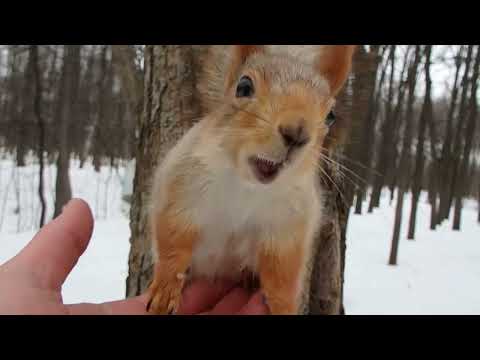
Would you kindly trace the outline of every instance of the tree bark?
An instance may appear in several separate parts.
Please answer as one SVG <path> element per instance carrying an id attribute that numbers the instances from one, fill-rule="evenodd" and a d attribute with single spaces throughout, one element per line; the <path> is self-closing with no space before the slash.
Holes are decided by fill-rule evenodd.
<path id="1" fill-rule="evenodd" d="M 17 166 L 22 167 L 26 166 L 25 158 L 28 152 L 28 146 L 29 124 L 31 120 L 32 110 L 33 104 L 32 100 L 33 96 L 33 89 L 32 85 L 34 82 L 33 68 L 31 54 L 28 50 L 27 55 L 27 62 L 20 100 L 20 114 L 16 121 L 17 129 L 16 156 Z"/>
<path id="2" fill-rule="evenodd" d="M 455 60 L 456 68 L 450 103 L 445 132 L 444 142 L 442 148 L 439 175 L 440 201 L 439 214 L 437 220 L 437 225 L 439 225 L 448 217 L 449 207 L 448 200 L 449 202 L 449 185 L 448 181 L 449 177 L 449 163 L 450 165 L 452 155 L 453 129 L 454 116 L 457 104 L 459 88 L 458 83 L 461 69 L 463 62 L 461 58 L 465 47 L 461 46 Z"/>
<path id="3" fill-rule="evenodd" d="M 478 196 L 478 223 L 480 223 L 480 182 L 479 180 L 478 192 L 477 196 Z"/>
<path id="4" fill-rule="evenodd" d="M 106 89 L 107 67 L 108 69 L 107 54 L 108 46 L 102 46 L 100 61 L 100 75 L 97 82 L 97 109 L 93 129 L 93 141 L 92 147 L 94 168 L 96 172 L 100 171 L 102 157 L 104 153 L 104 149 L 105 135 L 103 131 L 104 127 L 103 123 L 105 120 L 106 106 L 104 93 Z"/>
<path id="5" fill-rule="evenodd" d="M 42 114 L 42 98 L 43 90 L 42 85 L 41 72 L 39 64 L 38 49 L 38 45 L 30 45 L 30 55 L 32 58 L 32 63 L 34 67 L 35 87 L 34 109 L 37 119 L 37 123 L 39 135 L 38 140 L 39 140 L 38 147 L 39 171 L 39 178 L 38 193 L 41 206 L 41 211 L 39 223 L 39 228 L 43 227 L 45 222 L 46 206 L 44 195 L 44 181 L 43 177 L 44 169 L 45 134 L 45 123 Z"/>
<path id="6" fill-rule="evenodd" d="M 135 49 L 129 45 L 112 45 L 112 61 L 117 73 L 120 77 L 122 85 L 122 89 L 124 96 L 129 101 L 126 101 L 127 106 L 126 113 L 136 114 L 133 116 L 134 120 L 136 115 L 140 116 L 142 107 L 143 95 L 143 85 L 144 81 L 143 77 L 143 73 L 139 71 L 135 63 Z M 125 155 L 129 158 L 135 154 L 132 148 L 135 132 L 135 123 L 124 121 L 123 123 L 125 128 L 126 136 L 124 141 Z"/>
<path id="7" fill-rule="evenodd" d="M 348 187 L 352 190 L 347 192 L 347 203 L 352 203 L 355 196 L 356 198 L 355 214 L 361 214 L 362 210 L 362 205 L 366 190 L 366 185 L 367 169 L 370 154 L 375 131 L 375 120 L 373 114 L 373 104 L 375 97 L 375 87 L 377 71 L 380 59 L 378 54 L 379 46 L 373 46 L 370 52 L 367 52 L 364 46 L 360 46 L 356 52 L 353 65 L 353 85 L 352 114 L 354 114 L 354 119 L 350 130 L 349 143 L 345 152 L 346 158 L 350 162 L 345 164 L 346 168 L 350 168 L 353 173 L 357 174 L 357 179 L 347 170 L 344 171 L 346 177 L 351 178 L 351 185 L 356 185 Z M 359 179 L 360 183 L 356 183 Z"/>
<path id="8" fill-rule="evenodd" d="M 409 167 L 410 169 L 411 148 L 413 135 L 413 107 L 415 99 L 415 92 L 417 81 L 417 73 L 419 64 L 421 59 L 420 46 L 416 44 L 414 59 L 409 69 L 407 82 L 408 84 L 408 96 L 405 123 L 405 130 L 403 140 L 402 150 L 399 168 L 399 184 L 394 226 L 390 256 L 389 261 L 389 265 L 397 265 L 398 249 L 401 229 L 404 201 L 404 197 L 407 190 L 410 176 Z"/>
<path id="9" fill-rule="evenodd" d="M 148 45 L 145 50 L 145 79 L 143 116 L 139 117 L 139 124 L 138 128 L 140 132 L 136 161 L 136 171 L 134 183 L 134 191 L 131 209 L 131 248 L 129 258 L 129 274 L 127 280 L 127 296 L 134 296 L 142 293 L 148 286 L 152 276 L 152 262 L 148 235 L 147 212 L 149 200 L 149 184 L 158 163 L 191 126 L 193 117 L 199 114 L 199 104 L 196 88 L 196 73 L 197 67 L 194 47 L 190 45 Z"/>
<path id="10" fill-rule="evenodd" d="M 467 54 L 465 61 L 465 68 L 462 80 L 462 92 L 459 107 L 458 120 L 456 128 L 452 154 L 450 163 L 449 164 L 449 172 L 448 185 L 449 183 L 447 210 L 445 219 L 449 219 L 450 211 L 454 198 L 458 176 L 462 147 L 462 134 L 467 115 L 467 101 L 470 81 L 469 78 L 473 54 L 474 45 L 468 45 Z"/>
<path id="11" fill-rule="evenodd" d="M 468 122 L 465 132 L 465 142 L 459 173 L 455 194 L 455 206 L 453 226 L 453 230 L 459 231 L 461 227 L 461 215 L 463 198 L 466 194 L 465 188 L 466 188 L 464 179 L 466 178 L 476 127 L 478 111 L 478 102 L 477 97 L 478 83 L 480 68 L 480 46 L 477 46 L 477 50 L 471 83 L 471 87 Z"/>
<path id="12" fill-rule="evenodd" d="M 395 59 L 396 45 L 392 45 L 391 48 L 389 57 L 390 67 L 390 75 L 388 97 L 386 105 L 386 113 L 384 123 L 382 129 L 382 139 L 378 147 L 378 152 L 379 156 L 376 168 L 377 175 L 374 179 L 372 190 L 372 194 L 369 207 L 369 213 L 375 208 L 379 207 L 380 201 L 381 193 L 386 181 L 386 173 L 388 165 L 388 161 L 390 152 L 390 145 L 393 135 L 393 119 L 391 113 L 394 93 L 393 92 L 394 75 L 395 65 Z"/>
<path id="13" fill-rule="evenodd" d="M 310 274 L 307 308 L 303 310 L 303 314 L 314 315 L 340 315 L 345 313 L 343 302 L 343 287 L 346 246 L 345 238 L 349 207 L 345 204 L 345 200 L 338 190 L 344 188 L 343 183 L 338 175 L 338 169 L 330 164 L 323 163 L 322 166 L 332 180 L 325 178 L 320 179 L 324 195 L 323 224 L 313 246 L 314 252 L 313 261 L 309 270 Z"/>
<path id="14" fill-rule="evenodd" d="M 404 58 L 397 91 L 397 99 L 392 117 L 392 129 L 390 142 L 388 144 L 388 149 L 385 149 L 388 158 L 385 173 L 386 182 L 390 191 L 390 202 L 392 202 L 394 198 L 394 194 L 397 183 L 398 155 L 398 151 L 397 149 L 400 138 L 400 127 L 401 129 L 403 107 L 406 91 L 408 79 L 404 79 L 409 75 L 407 71 L 410 52 L 412 47 L 408 46 Z"/>
<path id="15" fill-rule="evenodd" d="M 430 229 L 435 230 L 438 223 L 438 185 L 438 179 L 440 167 L 440 159 L 436 147 L 437 142 L 436 127 L 435 121 L 433 117 L 433 110 L 432 115 L 429 119 L 429 125 L 431 156 L 428 190 L 429 196 L 429 201 L 431 206 Z"/>
<path id="16" fill-rule="evenodd" d="M 60 89 L 64 95 L 60 97 L 63 101 L 58 104 L 61 107 L 58 137 L 59 150 L 57 160 L 57 173 L 55 191 L 55 204 L 54 217 L 60 215 L 64 206 L 70 201 L 72 197 L 70 177 L 69 171 L 70 167 L 70 154 L 71 148 L 69 142 L 69 129 L 75 117 L 75 111 L 78 93 L 78 88 L 80 72 L 80 54 L 81 46 L 77 45 L 66 45 L 64 48 L 64 60 L 62 77 Z"/>
<path id="17" fill-rule="evenodd" d="M 409 223 L 408 237 L 409 241 L 415 239 L 416 218 L 417 214 L 418 202 L 421 194 L 425 162 L 424 146 L 426 129 L 428 122 L 432 115 L 431 85 L 432 86 L 430 69 L 431 65 L 431 60 L 432 46 L 428 44 L 425 48 L 425 81 L 426 83 L 425 98 L 420 119 L 418 133 L 418 140 L 416 150 L 417 151 L 415 165 L 415 172 L 413 182 L 411 211 Z"/>

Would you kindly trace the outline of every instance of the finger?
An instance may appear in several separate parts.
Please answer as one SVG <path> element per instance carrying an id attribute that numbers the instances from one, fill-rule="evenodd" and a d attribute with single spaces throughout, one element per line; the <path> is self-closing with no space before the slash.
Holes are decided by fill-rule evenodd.
<path id="1" fill-rule="evenodd" d="M 269 314 L 269 310 L 263 295 L 261 292 L 258 292 L 252 296 L 248 302 L 237 314 L 238 315 L 267 315 Z"/>
<path id="2" fill-rule="evenodd" d="M 177 314 L 182 315 L 193 315 L 208 311 L 214 307 L 235 285 L 233 282 L 223 281 L 209 282 L 205 280 L 198 280 L 186 288 L 182 297 Z"/>
<path id="3" fill-rule="evenodd" d="M 244 289 L 240 288 L 236 288 L 231 291 L 215 306 L 213 310 L 208 313 L 211 315 L 230 315 L 235 314 L 240 311 L 247 304 L 249 300 L 249 293 Z"/>
<path id="4" fill-rule="evenodd" d="M 88 204 L 81 200 L 72 200 L 64 209 L 62 214 L 43 228 L 16 258 L 17 261 L 30 270 L 34 278 L 38 283 L 41 288 L 56 289 L 60 289 L 66 278 L 86 249 L 93 231 L 93 218 Z"/>
<path id="5" fill-rule="evenodd" d="M 68 310 L 71 315 L 148 315 L 146 311 L 147 298 L 146 295 L 142 295 L 142 296 L 125 300 L 112 302 L 101 304 L 76 304 L 67 306 Z"/>

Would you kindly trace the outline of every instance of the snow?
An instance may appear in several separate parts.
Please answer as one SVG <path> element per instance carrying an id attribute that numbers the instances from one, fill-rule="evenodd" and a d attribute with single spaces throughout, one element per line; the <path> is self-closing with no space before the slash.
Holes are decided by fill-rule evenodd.
<path id="1" fill-rule="evenodd" d="M 65 303 L 113 301 L 124 298 L 126 290 L 125 282 L 128 272 L 129 237 L 130 235 L 128 205 L 121 200 L 124 185 L 125 167 L 119 168 L 118 172 L 107 167 L 103 167 L 100 173 L 95 173 L 91 163 L 86 163 L 84 169 L 79 169 L 79 163 L 75 161 L 71 166 L 72 193 L 74 197 L 81 198 L 89 203 L 95 218 L 95 226 L 93 235 L 88 248 L 64 284 L 63 295 Z M 31 165 L 21 170 L 21 213 L 24 218 L 21 224 L 21 233 L 17 232 L 17 217 L 14 212 L 17 202 L 12 185 L 9 190 L 3 186 L 12 178 L 13 162 L 9 160 L 0 160 L 0 225 L 2 221 L 2 203 L 7 199 L 4 223 L 0 230 L 0 265 L 15 255 L 32 239 L 36 232 L 33 223 L 37 224 L 39 216 L 36 187 L 38 183 L 38 166 Z M 45 192 L 49 210 L 49 220 L 53 214 L 54 195 L 55 175 L 55 165 L 47 167 L 45 174 L 45 181 L 48 191 Z"/>
<path id="2" fill-rule="evenodd" d="M 385 198 L 380 210 L 373 213 L 360 216 L 352 216 L 347 233 L 347 249 L 345 279 L 345 310 L 352 315 L 457 315 L 480 314 L 480 227 L 477 221 L 477 203 L 470 201 L 466 202 L 462 217 L 462 232 L 453 232 L 451 222 L 445 223 L 435 231 L 429 231 L 430 209 L 424 197 L 419 205 L 417 223 L 417 235 L 415 241 L 409 241 L 406 236 L 410 206 L 410 198 L 405 202 L 402 226 L 402 235 L 399 246 L 398 266 L 388 266 L 395 211 L 394 204 L 390 207 Z"/>
<path id="3" fill-rule="evenodd" d="M 373 213 L 360 216 L 352 215 L 347 234 L 348 240 L 345 279 L 345 307 L 348 315 L 402 315 L 480 314 L 480 227 L 477 221 L 477 204 L 473 201 L 466 202 L 461 233 L 452 231 L 450 223 L 446 223 L 435 232 L 429 230 L 430 209 L 424 197 L 419 205 L 416 241 L 407 241 L 405 235 L 410 205 L 409 199 L 405 202 L 402 235 L 399 248 L 398 267 L 387 266 L 394 218 L 395 204 L 390 205 L 386 195 L 382 200 L 382 207 Z M 121 198 L 130 187 L 132 164 L 125 164 L 116 171 L 104 166 L 99 174 L 95 173 L 90 162 L 81 170 L 74 160 L 71 167 L 72 189 L 74 197 L 81 197 L 89 203 L 94 213 L 96 221 L 93 236 L 89 247 L 64 285 L 63 296 L 66 303 L 87 302 L 96 303 L 121 299 L 125 296 L 125 283 L 128 272 L 129 230 L 128 206 Z M 31 164 L 17 173 L 12 160 L 0 160 L 0 265 L 19 252 L 35 234 L 35 228 L 39 214 L 36 188 L 38 180 L 36 166 Z M 45 178 L 47 188 L 45 192 L 51 218 L 54 196 L 55 165 L 47 167 Z M 18 175 L 20 181 L 20 205 L 21 223 L 14 211 L 17 206 L 14 182 Z"/>

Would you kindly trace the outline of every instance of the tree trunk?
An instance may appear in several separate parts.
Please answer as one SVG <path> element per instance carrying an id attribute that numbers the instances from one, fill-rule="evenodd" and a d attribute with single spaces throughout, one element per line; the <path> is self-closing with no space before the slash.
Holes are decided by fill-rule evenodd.
<path id="1" fill-rule="evenodd" d="M 105 121 L 105 109 L 106 105 L 104 99 L 104 92 L 106 88 L 105 84 L 107 76 L 107 69 L 108 65 L 107 60 L 107 54 L 108 46 L 104 45 L 102 48 L 100 60 L 100 75 L 97 82 L 97 108 L 93 130 L 92 150 L 93 154 L 93 164 L 96 172 L 100 172 L 101 160 L 103 155 L 105 134 L 103 132 L 104 125 L 101 123 Z"/>
<path id="2" fill-rule="evenodd" d="M 32 100 L 33 96 L 33 89 L 32 85 L 34 81 L 33 67 L 32 62 L 31 54 L 28 50 L 27 54 L 28 58 L 25 72 L 25 76 L 23 80 L 23 87 L 20 99 L 20 114 L 17 120 L 17 139 L 16 148 L 17 146 L 16 156 L 17 166 L 22 167 L 26 166 L 25 158 L 28 152 L 28 144 L 29 126 L 32 116 L 32 110 L 33 104 Z"/>
<path id="3" fill-rule="evenodd" d="M 134 296 L 142 293 L 148 286 L 152 276 L 152 261 L 150 251 L 150 242 L 148 237 L 147 214 L 149 199 L 149 184 L 159 160 L 161 159 L 192 125 L 192 119 L 200 112 L 196 88 L 196 50 L 193 46 L 179 45 L 148 45 L 145 51 L 145 78 L 143 116 L 139 117 L 139 128 L 140 133 L 136 161 L 136 171 L 134 183 L 134 191 L 131 209 L 131 247 L 129 259 L 129 274 L 127 280 L 127 296 Z"/>
<path id="4" fill-rule="evenodd" d="M 428 190 L 429 194 L 429 202 L 431 207 L 430 218 L 430 230 L 435 230 L 438 223 L 437 216 L 438 218 L 438 177 L 437 179 L 439 166 L 437 159 L 432 159 L 430 166 Z"/>
<path id="5" fill-rule="evenodd" d="M 463 198 L 466 194 L 466 188 L 464 179 L 466 178 L 476 127 L 478 111 L 478 102 L 477 97 L 478 83 L 480 68 L 480 46 L 477 46 L 477 52 L 473 71 L 472 84 L 470 96 L 469 111 L 468 123 L 465 132 L 465 143 L 457 182 L 455 192 L 455 209 L 454 214 L 453 229 L 459 231 L 461 226 L 461 215 Z"/>
<path id="6" fill-rule="evenodd" d="M 34 109 L 37 120 L 38 131 L 39 133 L 38 140 L 39 138 L 38 148 L 39 170 L 39 178 L 38 193 L 41 206 L 41 210 L 39 228 L 43 227 L 45 222 L 46 206 L 44 195 L 44 178 L 43 180 L 44 164 L 45 138 L 45 123 L 42 114 L 42 96 L 43 92 L 42 85 L 41 73 L 38 56 L 38 45 L 30 45 L 30 55 L 32 58 L 32 63 L 34 67 L 35 87 Z"/>
<path id="7" fill-rule="evenodd" d="M 19 70 L 17 48 L 18 46 L 14 45 L 10 47 L 8 54 L 9 62 L 8 84 L 7 85 L 8 93 L 11 94 L 5 111 L 8 116 L 6 139 L 9 140 L 6 147 L 16 152 L 18 145 L 18 127 L 19 115 L 18 111 L 20 99 Z"/>
<path id="8" fill-rule="evenodd" d="M 431 159 L 429 175 L 429 185 L 428 183 L 429 201 L 431 206 L 430 229 L 435 230 L 438 223 L 438 190 L 438 179 L 440 167 L 440 159 L 437 153 L 436 145 L 437 143 L 436 126 L 435 122 L 433 118 L 433 110 L 432 115 L 429 120 L 430 143 L 431 153 Z"/>
<path id="9" fill-rule="evenodd" d="M 315 240 L 313 261 L 309 270 L 310 276 L 307 306 L 303 311 L 304 314 L 313 315 L 338 315 L 345 314 L 343 303 L 343 288 L 346 246 L 346 229 L 349 207 L 345 204 L 345 200 L 338 190 L 344 188 L 345 183 L 339 181 L 338 170 L 330 165 L 325 163 L 321 165 L 329 176 L 331 180 L 323 178 L 320 180 L 324 194 L 324 206 L 323 213 L 324 221 L 319 234 Z"/>
<path id="10" fill-rule="evenodd" d="M 470 81 L 469 78 L 474 46 L 469 44 L 465 61 L 465 68 L 462 80 L 462 92 L 459 106 L 458 121 L 456 128 L 452 155 L 450 159 L 448 184 L 450 184 L 448 191 L 448 196 L 447 211 L 445 219 L 448 219 L 454 198 L 457 181 L 458 177 L 459 165 L 461 157 L 462 143 L 462 135 L 467 115 L 467 101 Z"/>
<path id="11" fill-rule="evenodd" d="M 62 101 L 58 104 L 61 108 L 58 138 L 59 147 L 57 161 L 57 172 L 55 192 L 55 204 L 54 217 L 57 217 L 61 213 L 64 206 L 70 201 L 72 196 L 69 170 L 70 168 L 70 159 L 69 128 L 74 120 L 77 100 L 80 71 L 80 54 L 81 46 L 77 45 L 66 45 L 64 48 L 64 59 L 60 89 L 63 93 Z"/>
<path id="12" fill-rule="evenodd" d="M 456 67 L 455 77 L 453 85 L 445 133 L 444 142 L 442 148 L 439 175 L 440 202 L 439 209 L 439 214 L 437 218 L 437 225 L 440 225 L 448 216 L 448 209 L 449 193 L 448 189 L 449 185 L 448 181 L 449 177 L 449 164 L 451 161 L 451 156 L 453 137 L 453 126 L 454 116 L 457 104 L 459 87 L 458 82 L 462 65 L 462 56 L 464 48 L 462 45 L 455 59 Z"/>
<path id="13" fill-rule="evenodd" d="M 387 152 L 387 164 L 385 174 L 386 182 L 390 191 L 390 202 L 393 202 L 397 180 L 398 158 L 398 152 L 397 148 L 400 137 L 399 135 L 402 121 L 403 106 L 406 92 L 406 87 L 408 79 L 404 78 L 409 76 L 407 71 L 410 52 L 412 47 L 408 46 L 403 62 L 397 93 L 397 99 L 392 117 L 392 125 L 391 137 L 387 149 L 383 150 Z"/>
<path id="14" fill-rule="evenodd" d="M 478 192 L 477 196 L 478 196 L 478 223 L 480 223 L 480 182 L 479 180 Z"/>
<path id="15" fill-rule="evenodd" d="M 411 211 L 409 223 L 408 237 L 409 241 L 415 239 L 416 218 L 417 214 L 418 202 L 421 194 L 425 162 L 424 146 L 426 129 L 428 122 L 432 115 L 431 84 L 430 70 L 432 47 L 430 44 L 425 47 L 425 80 L 426 84 L 425 97 L 419 124 L 418 139 L 416 150 L 417 151 L 415 165 L 415 172 L 413 182 Z"/>
<path id="16" fill-rule="evenodd" d="M 373 208 L 379 207 L 381 194 L 383 188 L 385 184 L 386 178 L 385 179 L 388 164 L 390 144 L 393 136 L 393 118 L 391 112 L 393 100 L 393 85 L 394 81 L 395 59 L 396 45 L 392 45 L 391 48 L 389 57 L 390 67 L 390 75 L 388 97 L 386 107 L 386 113 L 383 127 L 382 128 L 382 140 L 378 147 L 378 152 L 379 156 L 376 168 L 377 175 L 374 179 L 372 194 L 369 207 L 369 211 L 373 210 Z"/>
<path id="17" fill-rule="evenodd" d="M 355 214 L 361 214 L 363 202 L 367 188 L 367 179 L 368 175 L 367 171 L 371 153 L 372 141 L 369 140 L 374 137 L 375 129 L 374 107 L 375 95 L 375 88 L 377 77 L 377 71 L 381 59 L 378 53 L 380 46 L 372 46 L 370 52 L 367 52 L 364 46 L 360 46 L 356 52 L 353 65 L 353 97 L 352 101 L 353 105 L 352 114 L 355 114 L 349 138 L 349 144 L 345 152 L 345 160 L 349 163 L 346 163 L 344 169 L 345 177 L 351 178 L 352 191 L 347 191 L 348 204 L 356 198 Z M 352 171 L 346 170 L 353 163 Z M 354 182 L 360 179 L 360 183 Z M 352 176 L 358 178 L 353 180 Z"/>
<path id="18" fill-rule="evenodd" d="M 389 261 L 389 265 L 397 265 L 398 250 L 401 228 L 403 212 L 404 197 L 407 190 L 410 177 L 410 165 L 411 149 L 413 134 L 413 107 L 415 99 L 415 92 L 417 81 L 417 73 L 419 64 L 421 59 L 420 46 L 416 44 L 414 59 L 409 69 L 408 77 L 407 81 L 408 85 L 408 96 L 405 123 L 405 130 L 403 140 L 402 150 L 399 168 L 399 183 L 398 196 L 396 208 L 392 243 Z"/>
<path id="19" fill-rule="evenodd" d="M 152 262 L 148 232 L 147 215 L 149 199 L 149 185 L 157 164 L 193 124 L 193 119 L 201 115 L 201 106 L 196 88 L 196 82 L 201 65 L 201 57 L 206 46 L 164 45 L 148 45 L 145 51 L 145 79 L 143 116 L 139 117 L 139 140 L 137 148 L 136 169 L 131 210 L 131 246 L 129 258 L 129 273 L 126 283 L 126 297 L 139 295 L 145 291 L 152 278 Z M 324 192 L 326 207 L 325 225 L 321 231 L 321 236 L 317 239 L 316 260 L 310 275 L 312 297 L 305 299 L 304 313 L 312 314 L 340 314 L 342 310 L 342 285 L 344 261 L 341 255 L 345 253 L 345 243 L 344 238 L 348 209 L 342 204 L 343 199 L 336 189 L 328 187 Z M 334 180 L 338 181 L 334 168 L 330 170 Z"/>

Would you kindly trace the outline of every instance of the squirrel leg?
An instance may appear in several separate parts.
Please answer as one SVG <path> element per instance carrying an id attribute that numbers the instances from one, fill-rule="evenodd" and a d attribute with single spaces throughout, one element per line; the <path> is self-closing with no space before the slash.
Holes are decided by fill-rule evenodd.
<path id="1" fill-rule="evenodd" d="M 264 248 L 259 252 L 258 263 L 258 272 L 262 291 L 265 297 L 272 315 L 297 315 L 299 311 L 299 301 L 301 292 L 302 278 L 306 261 L 306 254 L 303 239 L 296 239 L 294 244 L 290 244 L 288 248 L 274 248 L 272 247 Z"/>
<path id="2" fill-rule="evenodd" d="M 181 295 L 184 287 L 188 269 L 190 267 L 194 244 L 198 236 L 196 231 L 190 226 L 180 226 L 174 221 L 163 216 L 158 216 L 155 223 L 156 233 L 155 240 L 157 244 L 158 259 L 156 261 L 153 281 L 149 289 L 150 297 L 150 301 L 147 309 L 151 314 L 158 315 L 170 315 L 176 313 L 181 299 Z"/>

